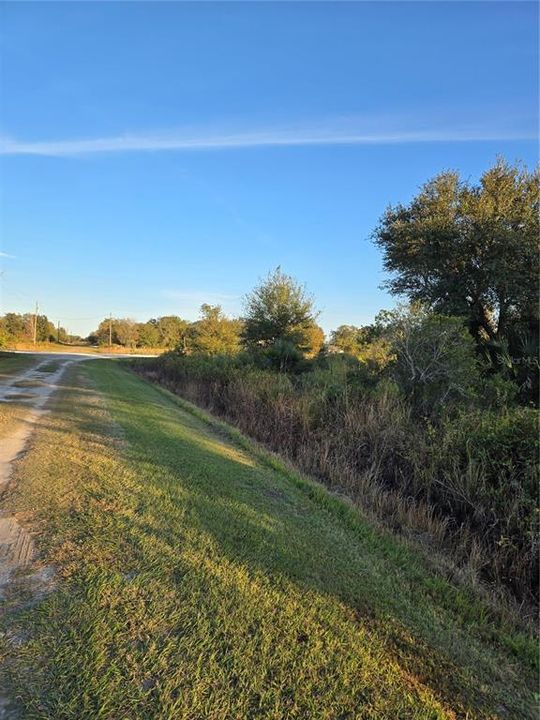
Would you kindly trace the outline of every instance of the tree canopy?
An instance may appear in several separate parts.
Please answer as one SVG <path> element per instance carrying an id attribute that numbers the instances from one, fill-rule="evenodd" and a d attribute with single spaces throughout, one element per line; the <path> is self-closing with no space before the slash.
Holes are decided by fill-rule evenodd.
<path id="1" fill-rule="evenodd" d="M 182 352 L 186 354 L 199 353 L 210 355 L 222 354 L 226 353 L 233 354 L 240 350 L 240 335 L 242 324 L 240 320 L 227 318 L 219 305 L 202 304 L 200 311 L 201 318 L 187 327 L 185 334 L 178 348 Z"/>
<path id="2" fill-rule="evenodd" d="M 499 161 L 483 174 L 477 186 L 461 180 L 456 172 L 444 172 L 428 182 L 408 205 L 398 205 L 387 210 L 374 234 L 375 240 L 384 252 L 384 267 L 394 275 L 387 284 L 392 292 L 408 296 L 411 301 L 420 301 L 438 313 L 464 317 L 476 339 L 498 343 L 507 333 L 510 326 L 518 324 L 527 329 L 536 327 L 538 316 L 536 299 L 539 268 L 539 174 Z"/>
<path id="3" fill-rule="evenodd" d="M 320 348 L 324 336 L 316 324 L 317 313 L 314 308 L 314 301 L 303 286 L 290 276 L 286 274 L 278 267 L 265 278 L 244 300 L 245 311 L 244 315 L 243 342 L 250 349 L 269 349 L 277 343 L 281 344 L 286 343 L 307 354 L 312 354 L 316 347 Z"/>
<path id="4" fill-rule="evenodd" d="M 67 337 L 66 331 L 63 327 L 57 328 L 49 319 L 46 315 L 41 314 L 36 316 L 32 313 L 18 314 L 20 313 L 7 313 L 0 317 L 0 346 L 15 342 L 32 342 L 34 339 L 34 334 L 37 342 L 47 342 L 59 339 L 64 342 Z"/>

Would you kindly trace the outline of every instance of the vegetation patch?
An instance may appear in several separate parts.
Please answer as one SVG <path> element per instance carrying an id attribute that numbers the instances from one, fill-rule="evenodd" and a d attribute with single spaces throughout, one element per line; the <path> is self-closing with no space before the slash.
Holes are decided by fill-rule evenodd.
<path id="1" fill-rule="evenodd" d="M 36 364 L 38 359 L 35 355 L 21 354 L 0 351 L 0 381 L 7 381 L 13 375 L 23 371 L 31 367 Z"/>
<path id="2" fill-rule="evenodd" d="M 178 401 L 109 361 L 95 361 L 69 369 L 70 381 L 51 402 L 52 412 L 19 465 L 7 506 L 22 513 L 37 531 L 43 561 L 57 569 L 57 587 L 35 606 L 22 608 L 14 595 L 9 596 L 3 637 L 4 678 L 25 717 L 55 718 L 248 718 L 453 718 L 534 717 L 532 641 L 494 617 L 481 601 L 431 571 L 407 546 L 370 526 L 356 510 L 311 481 L 284 470 L 280 463 L 225 426 L 218 428 L 180 406 Z"/>
<path id="3" fill-rule="evenodd" d="M 39 373 L 49 374 L 50 373 L 54 373 L 62 366 L 62 362 L 58 360 L 52 360 L 40 365 L 39 368 Z"/>

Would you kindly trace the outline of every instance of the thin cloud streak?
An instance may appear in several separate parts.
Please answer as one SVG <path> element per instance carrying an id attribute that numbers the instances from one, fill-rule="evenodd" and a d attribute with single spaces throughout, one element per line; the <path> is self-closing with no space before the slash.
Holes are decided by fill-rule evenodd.
<path id="1" fill-rule="evenodd" d="M 487 131 L 471 129 L 430 130 L 357 133 L 353 132 L 317 131 L 268 131 L 252 133 L 235 133 L 223 135 L 189 136 L 179 134 L 155 135 L 125 135 L 101 138 L 69 140 L 33 141 L 26 142 L 8 138 L 0 139 L 0 155 L 25 155 L 57 157 L 96 154 L 136 152 L 217 150 L 280 147 L 405 144 L 418 143 L 448 143 L 533 140 L 537 139 L 533 133 L 500 131 Z"/>

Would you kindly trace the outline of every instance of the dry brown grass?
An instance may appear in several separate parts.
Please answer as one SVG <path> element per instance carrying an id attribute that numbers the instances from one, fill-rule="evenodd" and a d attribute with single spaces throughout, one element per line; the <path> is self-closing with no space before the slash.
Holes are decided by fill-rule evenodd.
<path id="1" fill-rule="evenodd" d="M 319 408 L 316 399 L 304 392 L 295 392 L 288 379 L 260 372 L 255 380 L 240 373 L 223 381 L 172 372 L 170 366 L 139 363 L 136 369 L 173 392 L 231 422 L 242 431 L 291 462 L 299 469 L 322 481 L 334 491 L 349 498 L 379 525 L 398 533 L 423 547 L 428 555 L 450 575 L 474 586 L 499 607 L 508 607 L 522 617 L 532 617 L 535 597 L 537 541 L 524 532 L 521 543 L 499 541 L 506 531 L 505 518 L 493 516 L 493 511 L 480 504 L 475 495 L 486 481 L 482 467 L 472 461 L 464 464 L 450 462 L 446 456 L 440 456 L 436 439 L 430 437 L 413 419 L 402 401 L 390 393 L 377 393 L 334 408 L 328 403 Z M 506 507 L 508 519 L 517 526 L 522 513 L 522 499 L 517 493 Z"/>

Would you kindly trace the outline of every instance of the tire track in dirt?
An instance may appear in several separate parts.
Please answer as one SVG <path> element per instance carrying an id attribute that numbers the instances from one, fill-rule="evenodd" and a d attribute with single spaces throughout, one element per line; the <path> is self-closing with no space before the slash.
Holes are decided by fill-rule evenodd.
<path id="1" fill-rule="evenodd" d="M 24 415 L 0 440 L 0 499 L 9 485 L 15 462 L 25 450 L 33 432 L 38 424 L 41 417 L 47 412 L 45 406 L 49 398 L 58 388 L 65 371 L 72 363 L 86 359 L 81 357 L 53 358 L 49 357 L 24 372 L 18 374 L 6 383 L 0 385 L 0 403 L 16 403 L 25 409 Z M 36 556 L 34 543 L 31 533 L 18 522 L 16 516 L 7 514 L 0 506 L 0 603 L 5 595 L 5 590 L 13 580 L 14 573 L 29 566 Z M 32 590 L 34 595 L 38 596 L 49 587 L 54 575 L 52 568 L 42 568 L 32 576 Z M 9 697 L 0 690 L 0 720 L 18 720 L 19 715 L 12 705 Z"/>
<path id="2" fill-rule="evenodd" d="M 67 367 L 83 358 L 48 358 L 37 365 L 17 375 L 7 383 L 0 387 L 0 403 L 18 403 L 27 410 L 24 415 L 0 442 L 0 495 L 4 492 L 9 484 L 15 461 L 24 451 L 32 434 L 42 415 L 47 412 L 44 407 L 47 401 L 56 390 Z M 31 534 L 19 524 L 16 517 L 7 515 L 0 508 L 0 598 L 15 571 L 28 565 L 36 554 Z"/>

